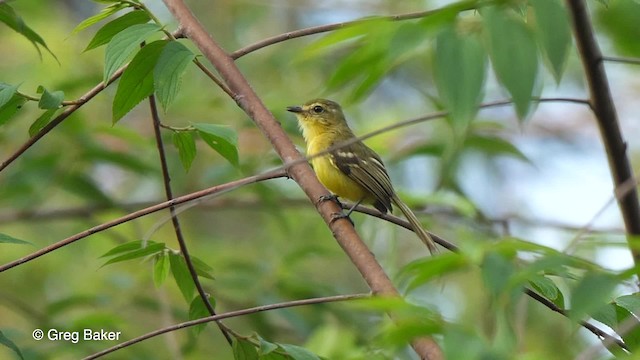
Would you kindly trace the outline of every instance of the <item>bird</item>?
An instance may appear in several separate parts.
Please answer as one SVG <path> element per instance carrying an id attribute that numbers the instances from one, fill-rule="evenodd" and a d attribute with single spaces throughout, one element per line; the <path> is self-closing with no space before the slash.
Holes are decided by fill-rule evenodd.
<path id="1" fill-rule="evenodd" d="M 394 189 L 389 176 L 382 160 L 376 152 L 357 139 L 348 124 L 341 107 L 337 102 L 325 99 L 313 99 L 300 106 L 287 106 L 287 111 L 294 113 L 296 117 L 307 146 L 307 155 L 319 180 L 327 189 L 333 193 L 335 199 L 342 198 L 356 202 L 346 216 L 360 203 L 371 204 L 382 213 L 391 212 L 393 204 L 402 212 L 409 222 L 413 230 L 429 250 L 431 254 L 437 253 L 437 248 L 430 234 L 424 229 L 411 209 L 399 198 Z"/>

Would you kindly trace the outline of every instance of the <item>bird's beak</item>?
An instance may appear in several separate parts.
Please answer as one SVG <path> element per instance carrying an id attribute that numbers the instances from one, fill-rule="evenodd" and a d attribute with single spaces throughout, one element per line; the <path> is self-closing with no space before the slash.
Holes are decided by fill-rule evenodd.
<path id="1" fill-rule="evenodd" d="M 303 109 L 299 106 L 290 106 L 286 108 L 288 112 L 299 113 L 303 112 Z"/>

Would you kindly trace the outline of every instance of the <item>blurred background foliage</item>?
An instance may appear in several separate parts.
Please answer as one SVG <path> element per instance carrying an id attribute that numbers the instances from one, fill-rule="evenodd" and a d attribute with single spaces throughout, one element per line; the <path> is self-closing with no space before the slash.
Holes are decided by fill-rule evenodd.
<path id="1" fill-rule="evenodd" d="M 239 1 L 223 0 L 187 2 L 212 35 L 229 53 L 273 35 L 304 28 L 377 15 L 403 14 L 430 9 L 446 10 L 404 21 L 373 20 L 335 31 L 284 41 L 245 55 L 236 62 L 252 86 L 302 150 L 304 145 L 294 119 L 284 108 L 319 96 L 341 101 L 356 133 L 361 135 L 400 121 L 451 108 L 451 116 L 384 133 L 366 141 L 383 157 L 401 197 L 422 212 L 426 228 L 462 247 L 462 253 L 430 258 L 412 233 L 376 218 L 354 213 L 356 227 L 409 302 L 334 303 L 272 311 L 228 320 L 225 324 L 246 337 L 256 333 L 267 341 L 296 344 L 328 359 L 415 359 L 406 341 L 418 334 L 435 334 L 450 359 L 570 359 L 600 342 L 576 322 L 591 317 L 615 329 L 639 307 L 628 270 L 633 268 L 616 205 L 600 210 L 612 196 L 612 186 L 597 126 L 587 106 L 567 102 L 529 103 L 530 97 L 587 98 L 580 61 L 572 41 L 564 3 L 555 0 L 503 1 L 503 7 L 481 7 L 476 1 Z M 121 331 L 125 340 L 189 318 L 189 306 L 176 282 L 159 280 L 157 260 L 179 248 L 166 211 L 120 225 L 0 274 L 0 331 L 28 358 L 64 359 L 85 356 L 116 343 L 33 341 L 30 333 L 36 328 L 70 331 L 85 328 Z M 0 173 L 0 232 L 32 244 L 1 243 L 0 262 L 6 263 L 86 229 L 162 200 L 164 192 L 148 103 L 144 101 L 113 126 L 111 122 L 115 83 L 81 108 Z M 311 205 L 292 180 L 276 179 L 228 192 L 184 210 L 179 215 L 191 253 L 208 266 L 213 279 L 201 278 L 220 312 L 295 299 L 365 292 L 368 288 L 336 244 Z M 6 26 L 0 27 L 0 82 L 19 86 L 20 93 L 39 98 L 38 87 L 64 92 L 64 100 L 76 99 L 103 80 L 105 47 L 83 51 L 101 25 L 128 11 L 72 35 L 75 25 L 105 8 L 105 4 L 80 0 L 59 1 L 53 8 L 32 0 L 8 3 L 47 44 L 37 51 L 27 39 Z M 161 117 L 165 126 L 181 128 L 197 123 L 227 125 L 237 133 L 238 166 L 233 165 L 197 138 L 197 154 L 186 173 L 172 138 L 174 131 L 163 129 L 174 195 L 180 195 L 268 170 L 281 164 L 271 146 L 247 116 L 196 67 L 187 65 L 179 95 Z M 198 335 L 183 329 L 116 352 L 113 358 L 231 359 L 234 355 L 216 327 L 210 324 Z M 636 0 L 588 1 L 604 54 L 639 58 L 640 6 Z M 633 165 L 638 166 L 638 100 L 640 89 L 637 65 L 607 61 L 606 68 Z M 12 116 L 2 115 L 0 138 L 3 161 L 29 138 L 29 128 L 44 111 L 30 100 Z M 109 264 L 103 254 L 122 244 L 143 240 L 165 244 L 155 256 Z M 523 295 L 522 287 L 532 287 L 561 307 L 577 312 L 569 321 Z M 160 0 L 143 2 L 171 32 L 176 24 Z M 476 104 L 510 98 L 517 104 L 475 111 Z M 399 325 L 393 327 L 381 310 L 405 312 Z M 632 348 L 640 342 L 632 331 L 623 337 Z M 2 346 L 0 358 L 16 357 L 11 348 Z M 596 348 L 596 357 L 614 356 Z M 186 39 L 179 42 L 198 54 Z"/>

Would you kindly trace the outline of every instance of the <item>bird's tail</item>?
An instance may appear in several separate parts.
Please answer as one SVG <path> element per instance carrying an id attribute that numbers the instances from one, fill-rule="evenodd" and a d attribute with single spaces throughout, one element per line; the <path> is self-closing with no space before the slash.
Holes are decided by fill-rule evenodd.
<path id="1" fill-rule="evenodd" d="M 393 203 L 398 207 L 407 219 L 411 225 L 414 231 L 423 243 L 427 246 L 429 250 L 432 255 L 438 252 L 437 248 L 434 241 L 427 231 L 425 231 L 417 218 L 410 208 L 405 204 L 395 195 L 392 199 Z"/>

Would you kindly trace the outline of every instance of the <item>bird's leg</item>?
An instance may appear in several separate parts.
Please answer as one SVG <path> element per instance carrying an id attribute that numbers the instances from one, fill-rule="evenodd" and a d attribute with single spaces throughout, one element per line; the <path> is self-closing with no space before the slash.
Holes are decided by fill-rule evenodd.
<path id="1" fill-rule="evenodd" d="M 332 214 L 332 216 L 331 223 L 332 223 L 337 220 L 343 218 L 345 218 L 350 221 L 353 226 L 355 226 L 354 222 L 353 221 L 350 217 L 351 214 L 354 210 L 364 199 L 364 197 L 357 202 L 348 210 L 346 214 L 342 213 L 336 213 Z"/>
<path id="2" fill-rule="evenodd" d="M 359 200 L 347 211 L 346 216 L 349 217 L 355 209 L 364 199 L 365 198 L 362 198 Z"/>

